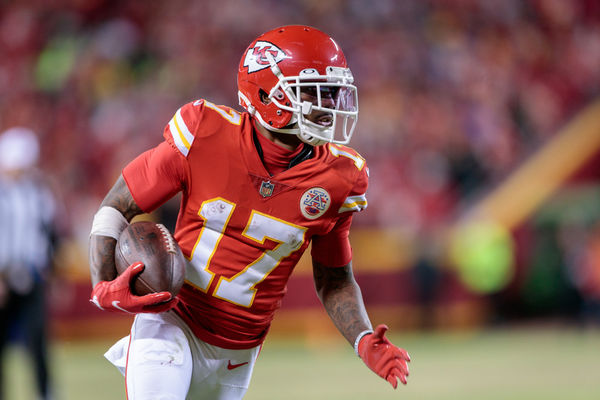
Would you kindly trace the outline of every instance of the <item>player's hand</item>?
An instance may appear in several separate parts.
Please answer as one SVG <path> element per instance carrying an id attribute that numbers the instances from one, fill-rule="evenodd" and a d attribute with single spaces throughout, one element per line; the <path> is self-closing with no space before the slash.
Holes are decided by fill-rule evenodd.
<path id="1" fill-rule="evenodd" d="M 161 292 L 153 293 L 142 296 L 136 296 L 131 291 L 131 284 L 144 269 L 144 264 L 140 262 L 136 262 L 131 265 L 120 275 L 112 281 L 101 281 L 93 288 L 90 301 L 102 310 L 134 314 L 139 313 L 158 313 L 166 311 L 171 308 L 176 304 L 176 299 L 168 292 Z"/>
<path id="2" fill-rule="evenodd" d="M 385 337 L 385 333 L 389 328 L 385 325 L 378 325 L 373 334 L 368 334 L 361 338 L 358 347 L 358 352 L 360 357 L 369 368 L 392 385 L 395 390 L 397 387 L 397 378 L 404 384 L 407 384 L 407 379 L 409 372 L 407 362 L 411 361 L 407 351 L 395 346 Z"/>

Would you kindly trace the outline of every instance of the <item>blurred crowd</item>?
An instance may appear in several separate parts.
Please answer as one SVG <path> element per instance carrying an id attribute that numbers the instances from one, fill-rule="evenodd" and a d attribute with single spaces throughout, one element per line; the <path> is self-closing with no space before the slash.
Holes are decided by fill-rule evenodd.
<path id="1" fill-rule="evenodd" d="M 75 236 L 86 242 L 92 214 L 128 159 L 161 141 L 163 128 L 180 105 L 203 96 L 215 103 L 237 107 L 236 75 L 241 53 L 257 35 L 279 25 L 298 23 L 315 26 L 334 37 L 344 50 L 359 87 L 360 125 L 351 145 L 367 158 L 372 175 L 367 212 L 355 221 L 357 225 L 404 229 L 410 235 L 425 235 L 448 222 L 478 194 L 497 183 L 600 93 L 600 3 L 594 0 L 494 0 L 376 0 L 292 0 L 148 1 L 130 0 L 27 0 L 2 2 L 0 14 L 0 130 L 22 125 L 37 131 L 42 142 L 41 165 L 52 177 L 72 217 Z"/>

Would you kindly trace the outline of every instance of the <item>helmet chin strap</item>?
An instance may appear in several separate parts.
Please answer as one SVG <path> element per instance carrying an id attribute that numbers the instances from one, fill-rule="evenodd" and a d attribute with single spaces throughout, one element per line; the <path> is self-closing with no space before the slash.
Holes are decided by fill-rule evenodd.
<path id="1" fill-rule="evenodd" d="M 281 128 L 276 128 L 265 122 L 260 113 L 256 112 L 253 116 L 257 119 L 262 126 L 267 129 L 274 132 L 288 134 L 292 134 L 296 135 L 300 133 L 300 130 L 296 122 L 291 122 L 291 123 Z M 292 121 L 295 119 L 292 117 Z"/>
<path id="2" fill-rule="evenodd" d="M 322 145 L 328 142 L 328 141 L 320 139 L 316 137 L 309 133 L 308 134 L 300 128 L 297 122 L 291 123 L 282 128 L 275 128 L 271 126 L 263 120 L 259 113 L 255 113 L 254 115 L 261 125 L 266 129 L 270 131 L 279 133 L 295 135 L 303 142 L 313 146 L 317 146 Z"/>
<path id="3" fill-rule="evenodd" d="M 317 138 L 311 135 L 307 135 L 306 133 L 301 131 L 297 136 L 304 142 L 313 146 L 319 146 L 328 143 L 328 141 Z"/>
<path id="4" fill-rule="evenodd" d="M 304 118 L 305 122 L 299 125 L 297 115 L 293 115 L 289 124 L 281 128 L 276 128 L 265 122 L 261 115 L 252 107 L 254 112 L 250 112 L 248 108 L 249 113 L 254 116 L 265 129 L 279 133 L 296 135 L 303 142 L 314 146 L 318 146 L 330 142 L 330 141 L 315 136 L 314 132 L 310 132 L 309 126 L 306 124 L 313 124 Z"/>
<path id="5" fill-rule="evenodd" d="M 320 130 L 317 125 L 304 117 L 301 117 L 301 121 L 298 122 L 297 125 L 299 129 L 298 137 L 303 141 L 314 146 L 319 146 L 331 142 L 331 140 L 324 139 L 320 131 L 318 135 L 316 132 L 311 132 L 311 128 L 318 132 Z"/>

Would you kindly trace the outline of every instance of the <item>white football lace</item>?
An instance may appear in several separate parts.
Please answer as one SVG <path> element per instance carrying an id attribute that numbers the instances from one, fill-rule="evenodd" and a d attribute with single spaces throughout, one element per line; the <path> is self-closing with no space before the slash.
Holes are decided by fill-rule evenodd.
<path id="1" fill-rule="evenodd" d="M 166 247 L 167 252 L 172 253 L 176 253 L 176 243 L 174 239 L 167 228 L 164 225 L 160 224 L 156 224 L 159 229 L 161 230 Z"/>

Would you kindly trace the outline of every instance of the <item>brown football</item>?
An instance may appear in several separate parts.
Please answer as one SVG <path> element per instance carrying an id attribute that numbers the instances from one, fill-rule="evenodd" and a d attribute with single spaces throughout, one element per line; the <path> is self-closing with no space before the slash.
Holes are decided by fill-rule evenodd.
<path id="1" fill-rule="evenodd" d="M 128 266 L 135 262 L 142 262 L 145 266 L 143 272 L 133 281 L 132 292 L 137 295 L 143 295 L 156 292 L 168 291 L 174 296 L 178 293 L 184 283 L 186 261 L 179 246 L 165 226 L 149 221 L 139 221 L 131 224 L 120 234 L 115 251 L 115 262 L 117 271 L 120 275 Z"/>

